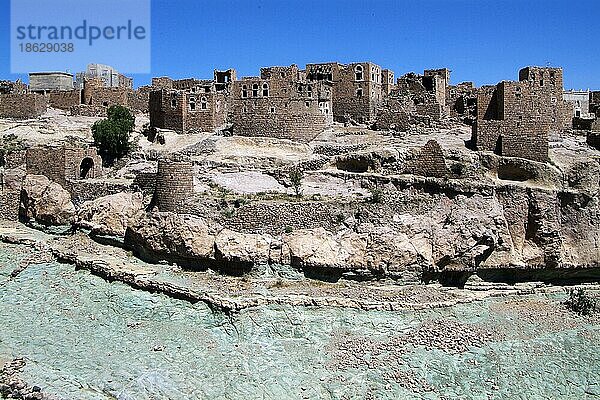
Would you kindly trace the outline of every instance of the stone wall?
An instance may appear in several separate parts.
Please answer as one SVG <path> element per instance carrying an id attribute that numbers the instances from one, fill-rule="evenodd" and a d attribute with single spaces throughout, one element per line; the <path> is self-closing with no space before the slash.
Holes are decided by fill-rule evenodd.
<path id="1" fill-rule="evenodd" d="M 72 106 L 77 106 L 81 104 L 81 90 L 70 90 L 72 91 L 51 92 L 48 94 L 49 100 L 49 106 L 53 108 L 65 110 L 70 110 Z"/>
<path id="2" fill-rule="evenodd" d="M 397 95 L 397 92 L 392 92 L 385 100 L 383 105 L 379 111 L 377 116 L 377 120 L 375 126 L 377 130 L 385 130 L 406 131 L 410 128 L 411 116 L 410 114 L 416 110 L 414 104 L 408 96 Z"/>
<path id="3" fill-rule="evenodd" d="M 193 193 L 193 179 L 194 175 L 193 168 L 193 164 L 189 161 L 178 161 L 163 159 L 158 161 L 158 171 L 156 177 L 156 184 L 154 201 L 160 211 L 177 212 L 181 212 L 183 205 L 186 201 Z"/>
<path id="4" fill-rule="evenodd" d="M 29 119 L 39 117 L 47 111 L 48 103 L 48 98 L 40 94 L 30 93 L 24 94 L 0 94 L 0 118 Z"/>

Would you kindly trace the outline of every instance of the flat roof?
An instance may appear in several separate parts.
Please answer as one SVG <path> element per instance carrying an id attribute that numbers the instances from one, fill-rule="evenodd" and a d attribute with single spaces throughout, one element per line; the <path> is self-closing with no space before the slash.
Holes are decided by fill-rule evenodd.
<path id="1" fill-rule="evenodd" d="M 46 72 L 30 72 L 29 74 L 30 76 L 35 75 L 63 75 L 73 77 L 73 75 L 69 73 L 60 71 L 50 71 Z"/>

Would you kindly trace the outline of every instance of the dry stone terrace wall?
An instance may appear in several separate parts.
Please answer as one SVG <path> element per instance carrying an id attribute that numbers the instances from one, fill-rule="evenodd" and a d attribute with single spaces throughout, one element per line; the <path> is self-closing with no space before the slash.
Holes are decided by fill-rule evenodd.
<path id="1" fill-rule="evenodd" d="M 0 186 L 0 220 L 18 221 L 19 217 L 20 192 L 17 190 L 13 190 L 5 189 Z"/>
<path id="2" fill-rule="evenodd" d="M 48 103 L 48 98 L 40 94 L 30 93 L 23 94 L 0 94 L 0 117 L 4 118 L 25 119 L 29 119 L 39 117 L 47 111 Z"/>

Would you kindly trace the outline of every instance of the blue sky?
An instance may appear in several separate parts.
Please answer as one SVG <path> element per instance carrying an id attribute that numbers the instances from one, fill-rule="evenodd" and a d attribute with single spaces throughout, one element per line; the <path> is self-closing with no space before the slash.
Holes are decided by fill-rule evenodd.
<path id="1" fill-rule="evenodd" d="M 452 84 L 472 79 L 477 85 L 494 84 L 503 79 L 516 80 L 518 68 L 528 65 L 550 65 L 564 67 L 565 88 L 586 89 L 600 89 L 600 24 L 597 20 L 600 14 L 600 0 L 563 1 L 545 0 L 419 0 L 362 0 L 258 0 L 254 1 L 152 0 L 152 75 L 134 75 L 136 86 L 149 83 L 151 76 L 211 78 L 213 69 L 236 68 L 239 76 L 257 75 L 261 66 L 297 64 L 302 67 L 309 62 L 339 61 L 343 63 L 357 61 L 372 61 L 395 71 L 397 76 L 410 71 L 419 72 L 426 68 L 447 67 L 452 70 Z M 10 74 L 9 51 L 10 0 L 0 0 L 0 79 L 15 79 L 21 76 Z"/>

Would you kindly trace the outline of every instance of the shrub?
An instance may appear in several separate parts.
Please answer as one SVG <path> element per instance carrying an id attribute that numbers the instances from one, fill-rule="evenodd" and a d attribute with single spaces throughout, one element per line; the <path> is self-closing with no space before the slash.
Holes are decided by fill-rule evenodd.
<path id="1" fill-rule="evenodd" d="M 110 106 L 107 112 L 108 118 L 97 122 L 91 127 L 95 145 L 98 147 L 100 152 L 106 159 L 109 163 L 125 155 L 130 149 L 130 134 L 133 130 L 135 125 L 135 118 L 128 109 L 122 106 Z"/>
<path id="2" fill-rule="evenodd" d="M 584 289 L 580 288 L 573 289 L 569 293 L 569 298 L 565 301 L 565 305 L 572 311 L 580 315 L 587 316 L 594 314 L 600 310 L 600 305 L 598 299 L 588 294 Z"/>
<path id="3" fill-rule="evenodd" d="M 297 168 L 293 168 L 289 173 L 289 177 L 296 196 L 296 197 L 300 197 L 302 194 L 301 185 L 302 187 L 302 181 L 304 177 L 304 174 L 302 170 Z"/>

